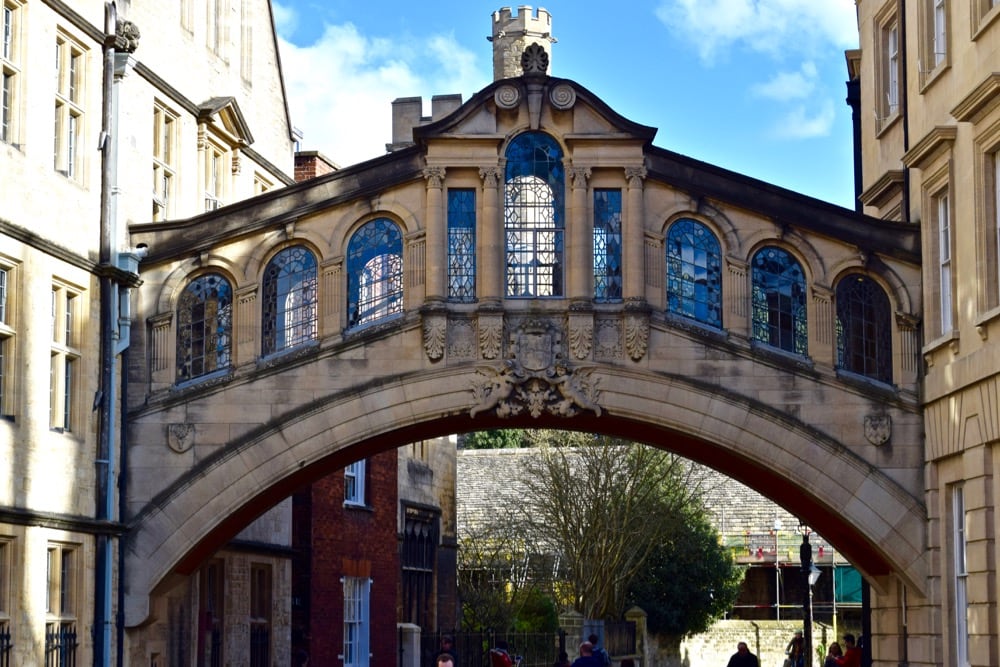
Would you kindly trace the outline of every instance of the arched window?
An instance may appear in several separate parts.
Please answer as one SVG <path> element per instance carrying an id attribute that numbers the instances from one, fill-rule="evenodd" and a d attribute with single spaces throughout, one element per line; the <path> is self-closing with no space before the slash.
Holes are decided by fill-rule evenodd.
<path id="1" fill-rule="evenodd" d="M 403 303 L 402 256 L 402 237 L 398 226 L 388 219 L 380 218 L 368 222 L 355 232 L 349 242 L 347 254 L 348 288 L 348 327 L 368 324 L 402 312 Z"/>
<path id="2" fill-rule="evenodd" d="M 519 135 L 511 142 L 506 151 L 504 210 L 506 280 L 506 296 L 523 298 L 561 296 L 563 292 L 564 203 L 564 172 L 561 149 L 553 137 L 537 132 L 530 132 Z"/>
<path id="3" fill-rule="evenodd" d="M 232 287 L 221 274 L 209 273 L 200 276 L 191 281 L 184 290 L 179 300 L 177 310 L 177 336 L 176 341 L 177 381 L 185 381 L 229 367 L 231 359 L 232 315 Z"/>
<path id="4" fill-rule="evenodd" d="M 318 318 L 317 299 L 317 263 L 313 254 L 301 245 L 284 249 L 274 256 L 265 269 L 262 284 L 262 354 L 268 355 L 316 338 Z"/>
<path id="5" fill-rule="evenodd" d="M 692 219 L 679 219 L 671 225 L 666 238 L 667 290 L 667 308 L 669 312 L 696 320 L 708 325 L 721 328 L 722 324 L 721 259 L 720 243 L 706 226 Z"/>
<path id="6" fill-rule="evenodd" d="M 783 350 L 804 355 L 808 352 L 808 339 L 805 278 L 801 266 L 787 251 L 776 247 L 765 247 L 756 253 L 752 262 L 752 302 L 753 312 L 752 333 L 753 339 Z"/>
<path id="7" fill-rule="evenodd" d="M 844 370 L 887 383 L 892 382 L 892 365 L 890 303 L 885 291 L 873 280 L 861 274 L 849 274 L 838 283 L 835 296 L 836 302 L 837 365 Z"/>

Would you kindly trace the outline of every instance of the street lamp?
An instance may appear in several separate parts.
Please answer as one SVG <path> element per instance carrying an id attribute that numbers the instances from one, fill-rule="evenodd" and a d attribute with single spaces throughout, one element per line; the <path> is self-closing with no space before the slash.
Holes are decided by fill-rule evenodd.
<path id="1" fill-rule="evenodd" d="M 807 588 L 804 605 L 804 620 L 803 639 L 804 663 L 805 667 L 811 667 L 813 663 L 812 631 L 813 625 L 813 587 L 821 573 L 812 561 L 812 551 L 808 537 L 809 533 L 808 529 L 803 529 L 803 540 L 800 546 L 800 558 L 802 571 L 806 578 Z"/>

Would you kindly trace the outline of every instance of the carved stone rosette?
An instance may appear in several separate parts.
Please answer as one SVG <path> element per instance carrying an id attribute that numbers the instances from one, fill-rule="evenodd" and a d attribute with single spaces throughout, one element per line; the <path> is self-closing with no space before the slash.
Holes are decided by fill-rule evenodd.
<path id="1" fill-rule="evenodd" d="M 574 369 L 563 359 L 561 333 L 552 323 L 538 320 L 527 320 L 511 335 L 511 356 L 498 366 L 479 369 L 477 379 L 473 381 L 471 389 L 476 404 L 470 409 L 470 417 L 490 411 L 503 418 L 524 413 L 536 418 L 545 413 L 563 417 L 571 417 L 586 409 L 601 417 L 602 411 L 598 401 L 597 379 L 591 378 L 592 369 Z"/>
<path id="2" fill-rule="evenodd" d="M 497 88 L 494 94 L 494 100 L 498 107 L 505 109 L 512 109 L 518 106 L 521 100 L 521 95 L 520 91 L 516 86 L 505 84 Z"/>
<path id="3" fill-rule="evenodd" d="M 443 357 L 445 348 L 447 331 L 447 316 L 443 313 L 425 313 L 423 317 L 423 340 L 425 352 L 431 361 L 438 361 Z"/>

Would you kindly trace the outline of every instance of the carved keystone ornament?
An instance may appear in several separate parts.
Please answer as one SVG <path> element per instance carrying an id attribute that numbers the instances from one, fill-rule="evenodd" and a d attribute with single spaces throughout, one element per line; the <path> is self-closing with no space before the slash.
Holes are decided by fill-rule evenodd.
<path id="1" fill-rule="evenodd" d="M 511 354 L 500 366 L 481 368 L 472 384 L 472 391 L 476 404 L 470 410 L 471 418 L 482 412 L 495 411 L 496 416 L 504 418 L 526 412 L 536 418 L 546 412 L 555 416 L 570 417 L 588 409 L 600 417 L 603 411 L 598 403 L 597 379 L 591 379 L 592 368 L 572 368 L 562 355 L 561 332 L 551 323 L 538 320 L 528 320 L 511 335 L 510 346 Z"/>

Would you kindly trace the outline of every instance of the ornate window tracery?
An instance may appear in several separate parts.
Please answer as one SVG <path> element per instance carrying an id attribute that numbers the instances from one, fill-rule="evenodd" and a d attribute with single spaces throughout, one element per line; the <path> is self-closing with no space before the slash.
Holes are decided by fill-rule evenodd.
<path id="1" fill-rule="evenodd" d="M 622 194 L 620 189 L 594 189 L 594 200 L 593 250 L 594 256 L 594 297 L 596 302 L 620 302 L 622 297 Z"/>
<path id="2" fill-rule="evenodd" d="M 453 301 L 472 302 L 476 297 L 476 282 L 475 278 L 476 266 L 476 201 L 474 189 L 459 188 L 448 190 L 448 298 Z"/>
<path id="3" fill-rule="evenodd" d="M 836 303 L 837 365 L 844 370 L 887 383 L 892 382 L 892 364 L 890 302 L 884 290 L 873 280 L 861 274 L 850 274 L 838 283 L 836 291 Z"/>
<path id="4" fill-rule="evenodd" d="M 563 296 L 563 271 L 565 179 L 561 148 L 553 138 L 540 132 L 529 132 L 518 136 L 509 145 L 506 152 L 504 203 L 506 296 L 526 298 Z"/>
<path id="5" fill-rule="evenodd" d="M 722 324 L 722 265 L 720 245 L 713 233 L 704 225 L 694 220 L 685 218 L 672 223 L 666 238 L 667 290 L 667 312 L 687 317 L 708 325 L 721 328 Z"/>
<path id="6" fill-rule="evenodd" d="M 219 273 L 208 273 L 200 276 L 191 281 L 184 290 L 179 300 L 177 310 L 177 381 L 186 381 L 228 367 L 231 362 L 232 316 L 233 293 L 230 283 Z"/>
<path id="7" fill-rule="evenodd" d="M 348 284 L 348 327 L 354 327 L 369 324 L 403 312 L 402 235 L 397 225 L 388 219 L 380 218 L 367 223 L 357 230 L 349 242 L 347 256 Z"/>
<path id="8" fill-rule="evenodd" d="M 303 246 L 294 246 L 284 249 L 274 256 L 265 269 L 262 285 L 262 354 L 268 355 L 316 338 L 318 325 L 317 274 L 317 263 L 313 254 Z"/>
<path id="9" fill-rule="evenodd" d="M 808 351 L 807 307 L 805 278 L 801 265 L 786 251 L 777 247 L 766 247 L 755 253 L 752 263 L 752 336 L 755 340 L 789 352 L 805 355 Z"/>

